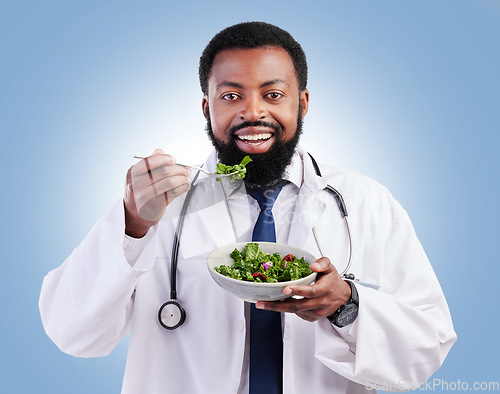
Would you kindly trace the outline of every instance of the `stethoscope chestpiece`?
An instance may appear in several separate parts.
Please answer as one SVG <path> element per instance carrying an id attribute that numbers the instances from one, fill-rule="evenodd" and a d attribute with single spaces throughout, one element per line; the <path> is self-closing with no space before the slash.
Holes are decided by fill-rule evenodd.
<path id="1" fill-rule="evenodd" d="M 174 300 L 171 300 L 164 303 L 160 308 L 158 314 L 158 318 L 160 323 L 165 329 L 172 330 L 176 329 L 184 323 L 186 316 L 185 311 L 179 303 Z"/>

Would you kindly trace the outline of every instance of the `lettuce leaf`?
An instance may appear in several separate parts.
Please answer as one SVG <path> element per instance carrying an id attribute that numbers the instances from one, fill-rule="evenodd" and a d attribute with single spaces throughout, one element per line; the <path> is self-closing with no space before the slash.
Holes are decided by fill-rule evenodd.
<path id="1" fill-rule="evenodd" d="M 245 260 L 246 261 L 258 260 L 262 260 L 264 256 L 264 254 L 257 243 L 247 243 L 244 248 Z"/>
<path id="2" fill-rule="evenodd" d="M 246 167 L 247 164 L 253 160 L 247 155 L 242 159 L 241 163 L 233 166 L 226 165 L 221 163 L 217 163 L 217 169 L 215 174 L 225 175 L 223 174 L 230 174 L 234 173 L 230 178 L 232 182 L 237 179 L 243 179 L 245 176 L 247 170 Z M 221 181 L 220 177 L 217 181 Z"/>
<path id="3" fill-rule="evenodd" d="M 282 258 L 279 253 L 267 254 L 262 251 L 258 243 L 247 243 L 241 252 L 237 249 L 234 249 L 230 256 L 235 261 L 232 266 L 227 266 L 223 265 L 213 268 L 218 272 L 226 276 L 236 279 L 254 282 L 262 282 L 273 283 L 294 280 L 302 278 L 312 273 L 309 266 L 303 257 L 299 258 L 289 255 Z"/>

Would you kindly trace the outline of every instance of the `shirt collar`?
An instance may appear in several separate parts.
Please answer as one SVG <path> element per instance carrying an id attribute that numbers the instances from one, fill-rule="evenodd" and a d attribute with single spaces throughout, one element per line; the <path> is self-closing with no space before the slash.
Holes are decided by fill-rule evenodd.
<path id="1" fill-rule="evenodd" d="M 284 175 L 283 179 L 284 179 L 292 183 L 299 188 L 302 186 L 303 180 L 303 173 L 304 175 L 303 166 L 303 162 L 299 153 L 296 149 L 293 155 L 291 162 L 287 168 Z"/>

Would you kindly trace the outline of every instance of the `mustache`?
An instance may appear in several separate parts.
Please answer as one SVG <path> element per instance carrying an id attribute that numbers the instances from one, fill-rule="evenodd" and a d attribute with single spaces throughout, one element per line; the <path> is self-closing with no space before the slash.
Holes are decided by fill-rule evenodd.
<path id="1" fill-rule="evenodd" d="M 282 133 L 283 129 L 281 125 L 263 121 L 246 121 L 242 123 L 231 127 L 228 130 L 229 135 L 234 136 L 235 133 L 239 130 L 249 127 L 265 127 L 272 128 L 279 137 Z"/>

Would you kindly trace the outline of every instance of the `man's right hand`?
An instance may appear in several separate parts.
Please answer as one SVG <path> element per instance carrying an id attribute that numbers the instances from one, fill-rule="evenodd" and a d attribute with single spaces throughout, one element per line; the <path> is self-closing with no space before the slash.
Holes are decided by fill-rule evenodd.
<path id="1" fill-rule="evenodd" d="M 151 156 L 141 160 L 129 169 L 127 173 L 124 202 L 125 212 L 125 234 L 135 238 L 141 238 L 146 234 L 150 227 L 159 222 L 165 212 L 167 205 L 180 195 L 189 190 L 190 186 L 189 181 L 190 169 L 174 164 L 175 159 L 171 156 L 166 154 L 160 149 L 156 149 Z"/>

